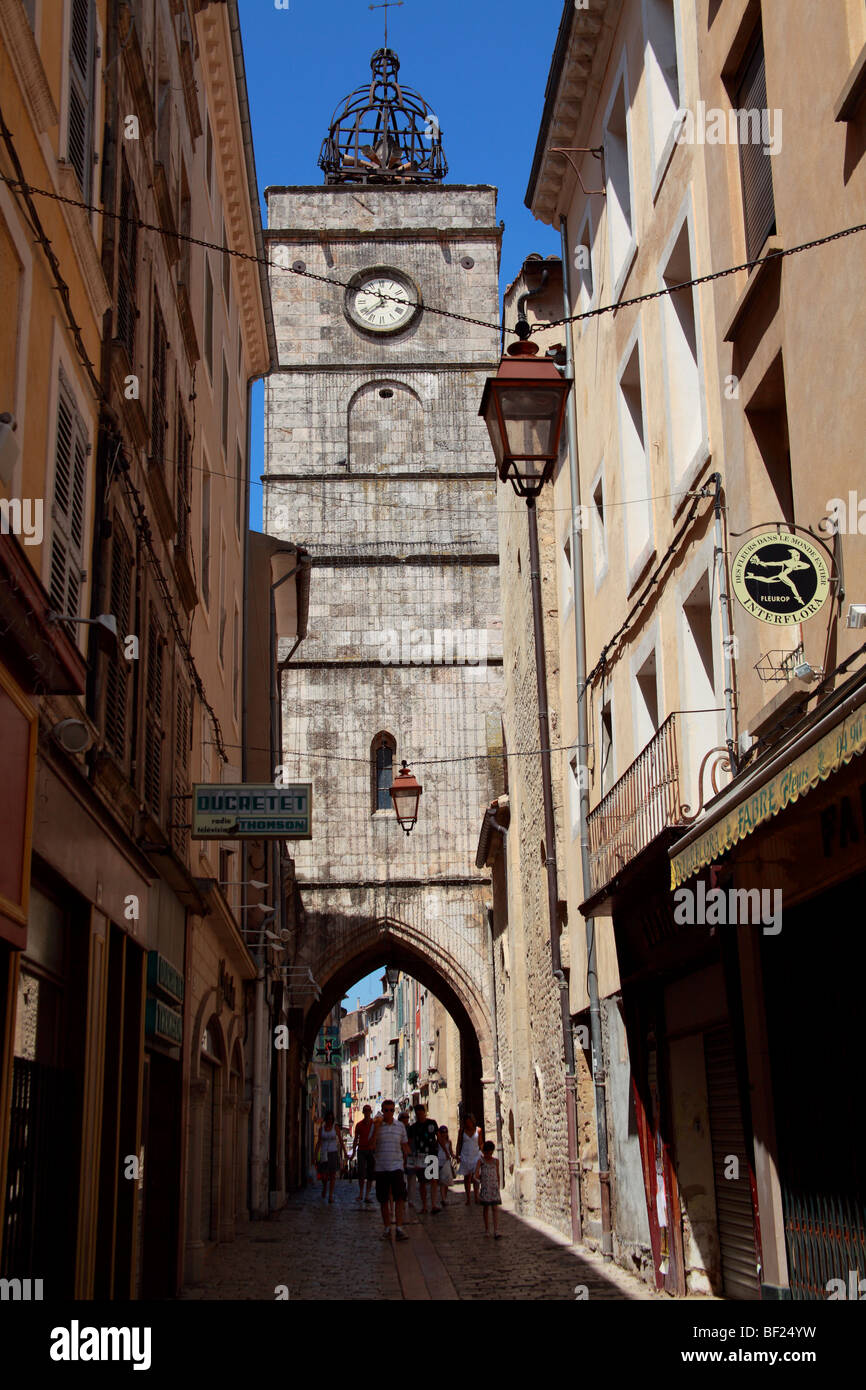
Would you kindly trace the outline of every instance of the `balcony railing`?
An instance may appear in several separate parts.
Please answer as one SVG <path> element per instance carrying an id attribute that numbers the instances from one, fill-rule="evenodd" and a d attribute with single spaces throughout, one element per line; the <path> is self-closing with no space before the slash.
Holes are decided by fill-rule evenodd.
<path id="1" fill-rule="evenodd" d="M 607 884 L 666 827 L 688 824 L 688 809 L 681 802 L 677 729 L 678 713 L 672 713 L 663 722 L 652 739 L 588 817 L 588 828 L 590 855 L 590 896 Z"/>

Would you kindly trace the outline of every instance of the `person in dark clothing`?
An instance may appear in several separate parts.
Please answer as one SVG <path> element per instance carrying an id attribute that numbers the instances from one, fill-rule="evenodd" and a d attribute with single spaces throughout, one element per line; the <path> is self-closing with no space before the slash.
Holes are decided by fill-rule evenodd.
<path id="1" fill-rule="evenodd" d="M 431 1190 L 431 1214 L 437 1214 L 442 1210 L 439 1198 L 439 1160 L 438 1156 L 439 1140 L 438 1126 L 434 1120 L 427 1118 L 426 1107 L 418 1104 L 415 1108 L 416 1122 L 409 1126 L 409 1141 L 416 1160 L 416 1175 L 419 1183 L 421 1203 L 420 1212 L 427 1213 L 427 1187 L 429 1182 Z"/>

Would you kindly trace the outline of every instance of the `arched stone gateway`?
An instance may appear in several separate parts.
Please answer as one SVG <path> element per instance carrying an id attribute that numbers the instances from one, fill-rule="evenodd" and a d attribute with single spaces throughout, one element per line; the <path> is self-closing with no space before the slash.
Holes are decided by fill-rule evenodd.
<path id="1" fill-rule="evenodd" d="M 304 1023 L 298 1050 L 298 1066 L 290 1069 L 299 1084 L 322 1022 L 358 979 L 387 964 L 397 966 L 426 986 L 447 1009 L 459 1030 L 461 1042 L 460 1098 L 466 1108 L 476 1114 L 492 1134 L 495 1124 L 493 1041 L 488 982 L 488 940 L 484 907 L 485 884 L 476 882 L 470 896 L 475 899 L 476 922 L 461 935 L 448 926 L 451 917 L 466 906 L 467 888 L 453 889 L 453 914 L 439 900 L 427 910 L 422 928 L 408 911 L 405 918 L 348 916 L 327 912 L 305 912 L 301 946 L 291 964 L 309 969 L 321 992 L 317 999 L 296 989 L 293 1002 L 304 1006 Z"/>

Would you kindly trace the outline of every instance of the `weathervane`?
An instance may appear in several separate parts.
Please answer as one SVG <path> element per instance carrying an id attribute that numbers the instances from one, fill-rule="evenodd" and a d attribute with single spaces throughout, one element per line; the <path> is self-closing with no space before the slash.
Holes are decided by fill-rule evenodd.
<path id="1" fill-rule="evenodd" d="M 393 7 L 401 7 L 405 0 L 385 0 L 385 3 L 375 4 L 370 4 L 368 7 L 371 11 L 380 8 L 385 10 L 385 47 L 387 50 L 388 44 L 388 22 L 387 9 Z"/>

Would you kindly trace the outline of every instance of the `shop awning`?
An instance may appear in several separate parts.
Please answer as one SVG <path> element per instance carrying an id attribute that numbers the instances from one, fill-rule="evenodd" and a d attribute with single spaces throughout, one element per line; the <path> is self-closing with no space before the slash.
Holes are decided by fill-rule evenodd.
<path id="1" fill-rule="evenodd" d="M 717 861 L 736 844 L 817 786 L 866 749 L 866 685 L 861 680 L 858 689 L 752 774 L 724 791 L 706 817 L 671 848 L 671 888 L 675 889 L 703 868 Z"/>

